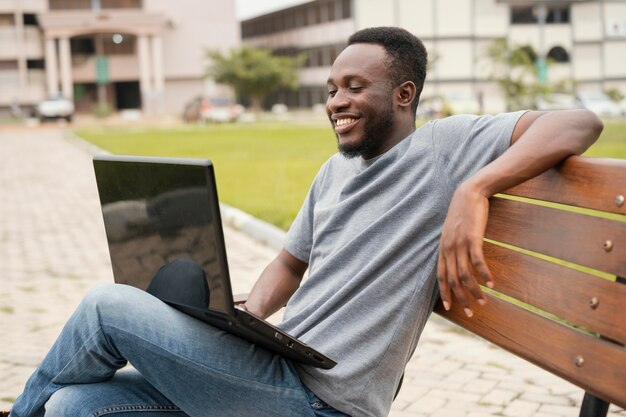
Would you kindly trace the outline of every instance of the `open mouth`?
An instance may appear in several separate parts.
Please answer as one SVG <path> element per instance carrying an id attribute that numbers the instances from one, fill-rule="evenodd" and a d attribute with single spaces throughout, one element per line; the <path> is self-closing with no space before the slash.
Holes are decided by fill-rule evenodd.
<path id="1" fill-rule="evenodd" d="M 351 129 L 355 126 L 359 119 L 358 118 L 350 117 L 341 117 L 343 118 L 338 118 L 334 120 L 335 127 L 335 131 L 338 135 L 339 134 L 345 133 Z"/>

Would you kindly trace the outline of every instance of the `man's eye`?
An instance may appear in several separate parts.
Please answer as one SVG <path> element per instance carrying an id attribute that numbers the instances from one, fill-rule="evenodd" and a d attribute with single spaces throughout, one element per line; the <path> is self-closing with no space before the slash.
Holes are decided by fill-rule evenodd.
<path id="1" fill-rule="evenodd" d="M 354 87 L 349 87 L 349 90 L 352 92 L 357 93 L 362 91 L 363 89 L 363 87 L 361 86 L 352 86 Z"/>
<path id="2" fill-rule="evenodd" d="M 336 90 L 332 90 L 328 91 L 328 93 L 329 97 L 334 97 L 336 93 Z"/>

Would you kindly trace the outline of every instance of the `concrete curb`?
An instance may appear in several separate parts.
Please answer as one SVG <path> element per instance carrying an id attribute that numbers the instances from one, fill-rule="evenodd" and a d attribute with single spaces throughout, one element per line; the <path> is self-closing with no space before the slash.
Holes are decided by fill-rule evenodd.
<path id="1" fill-rule="evenodd" d="M 286 234 L 285 231 L 273 225 L 263 221 L 253 216 L 238 209 L 220 202 L 220 209 L 223 222 L 233 228 L 241 231 L 252 238 L 256 241 L 265 245 L 277 251 L 282 249 Z"/>
<path id="2" fill-rule="evenodd" d="M 241 210 L 220 202 L 220 209 L 222 221 L 229 226 L 244 233 L 252 238 L 256 241 L 278 251 L 283 247 L 283 243 L 286 235 L 285 231 L 269 223 L 263 221 Z M 110 153 L 86 141 L 67 129 L 63 134 L 64 138 L 85 152 L 93 156 L 97 154 L 108 154 Z"/>

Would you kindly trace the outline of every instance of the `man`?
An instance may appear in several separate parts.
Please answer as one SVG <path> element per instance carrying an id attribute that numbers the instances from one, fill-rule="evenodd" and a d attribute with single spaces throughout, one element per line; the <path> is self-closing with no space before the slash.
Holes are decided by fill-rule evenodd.
<path id="1" fill-rule="evenodd" d="M 265 268 L 244 307 L 264 318 L 288 303 L 282 328 L 339 362 L 331 371 L 296 364 L 182 314 L 140 290 L 114 285 L 98 288 L 87 295 L 16 402 L 12 416 L 79 416 L 117 415 L 166 416 L 383 416 L 389 412 L 394 392 L 436 298 L 438 285 L 446 309 L 455 300 L 472 316 L 471 299 L 486 303 L 476 277 L 495 285 L 483 258 L 482 245 L 490 196 L 538 174 L 568 156 L 581 153 L 598 138 L 603 125 L 592 113 L 582 110 L 553 113 L 522 112 L 492 116 L 459 116 L 435 121 L 415 130 L 415 112 L 425 78 L 426 52 L 419 39 L 399 28 L 371 28 L 355 33 L 333 65 L 328 81 L 327 113 L 337 137 L 340 153 L 330 158 L 320 170 L 277 258 Z M 136 370 L 116 372 L 129 361 Z M 308 268 L 309 279 L 301 281 Z"/>

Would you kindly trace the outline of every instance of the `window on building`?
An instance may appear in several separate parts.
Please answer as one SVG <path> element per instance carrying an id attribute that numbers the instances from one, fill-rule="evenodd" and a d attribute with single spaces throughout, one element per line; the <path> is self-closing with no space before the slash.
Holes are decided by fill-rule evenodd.
<path id="1" fill-rule="evenodd" d="M 270 20 L 266 18 L 261 21 L 261 27 L 260 34 L 264 35 L 270 33 L 271 31 L 271 24 Z"/>
<path id="2" fill-rule="evenodd" d="M 341 0 L 342 4 L 342 17 L 343 19 L 347 19 L 351 17 L 351 0 Z"/>
<path id="3" fill-rule="evenodd" d="M 308 51 L 309 59 L 309 67 L 315 67 L 319 66 L 319 57 L 318 50 L 314 49 Z"/>
<path id="4" fill-rule="evenodd" d="M 323 104 L 326 102 L 327 94 L 327 88 L 325 87 L 313 87 L 312 104 L 313 106 L 319 104 Z"/>
<path id="5" fill-rule="evenodd" d="M 566 63 L 570 61 L 569 55 L 567 51 L 562 47 L 561 46 L 557 46 L 552 48 L 551 48 L 548 54 L 548 58 L 558 63 Z"/>
<path id="6" fill-rule="evenodd" d="M 301 53 L 304 57 L 304 62 L 303 60 L 302 67 L 305 68 L 312 66 L 310 65 L 311 57 L 309 52 L 307 51 L 301 51 Z"/>
<path id="7" fill-rule="evenodd" d="M 539 22 L 539 16 L 534 6 L 512 6 L 510 10 L 511 12 L 511 24 L 535 24 Z M 566 5 L 547 5 L 547 10 L 546 23 L 551 24 L 562 24 L 570 22 L 570 7 Z"/>
<path id="8" fill-rule="evenodd" d="M 330 2 L 326 5 L 325 10 L 326 8 L 327 21 L 331 22 L 335 20 L 336 20 L 335 13 L 335 4 L 334 2 Z"/>
<path id="9" fill-rule="evenodd" d="M 70 44 L 72 55 L 91 55 L 95 54 L 95 48 L 94 39 L 91 37 L 75 37 L 70 39 Z"/>
<path id="10" fill-rule="evenodd" d="M 31 26 L 37 26 L 38 24 L 38 22 L 35 14 L 25 13 L 23 16 L 23 21 L 24 25 Z"/>
<path id="11" fill-rule="evenodd" d="M 557 24 L 568 23 L 570 22 L 570 8 L 566 6 L 561 7 L 557 7 L 549 8 L 548 13 L 547 19 L 547 23 L 553 23 Z"/>
<path id="12" fill-rule="evenodd" d="M 142 9 L 142 0 L 49 0 L 49 6 L 50 10 L 64 10 L 87 9 Z"/>
<path id="13" fill-rule="evenodd" d="M 12 60 L 10 61 L 0 61 L 0 71 L 3 70 L 16 70 L 18 69 L 18 65 L 17 61 Z"/>
<path id="14" fill-rule="evenodd" d="M 307 22 L 306 15 L 306 9 L 300 8 L 294 11 L 295 17 L 295 27 L 298 28 L 305 26 L 306 26 Z"/>
<path id="15" fill-rule="evenodd" d="M 322 49 L 318 49 L 316 52 L 316 66 L 324 66 L 325 64 L 324 55 L 324 50 Z"/>
<path id="16" fill-rule="evenodd" d="M 294 13 L 290 11 L 290 12 L 285 13 L 284 18 L 284 29 L 287 30 L 293 29 L 296 27 L 295 22 L 295 17 Z"/>
<path id="17" fill-rule="evenodd" d="M 251 35 L 254 36 L 260 35 L 261 34 L 262 26 L 260 21 L 256 21 L 252 23 L 251 27 L 252 31 Z"/>
<path id="18" fill-rule="evenodd" d="M 241 26 L 242 39 L 264 35 L 272 33 L 295 29 L 327 22 L 350 18 L 351 14 L 351 0 L 330 0 L 328 1 L 318 1 L 296 7 L 265 17 L 261 17 L 251 21 L 243 22 Z M 121 0 L 105 0 L 113 2 Z M 55 0 L 58 1 L 73 1 L 71 0 Z M 125 0 L 128 1 L 140 1 L 138 0 Z"/>
<path id="19" fill-rule="evenodd" d="M 100 0 L 101 4 L 101 8 L 106 9 L 142 9 L 142 0 Z"/>
<path id="20" fill-rule="evenodd" d="M 511 24 L 528 24 L 537 23 L 537 18 L 534 13 L 532 7 L 527 7 L 515 6 L 511 8 Z"/>
<path id="21" fill-rule="evenodd" d="M 0 14 L 0 27 L 13 27 L 15 23 L 14 22 L 14 15 L 12 14 Z"/>
<path id="22" fill-rule="evenodd" d="M 315 7 L 313 6 L 309 6 L 306 10 L 307 21 L 307 25 L 310 26 L 315 24 Z"/>
<path id="23" fill-rule="evenodd" d="M 92 9 L 92 0 L 49 0 L 49 6 L 50 10 L 63 10 L 84 9 Z"/>
<path id="24" fill-rule="evenodd" d="M 27 62 L 27 68 L 30 69 L 44 69 L 45 67 L 44 60 L 42 59 L 28 59 Z"/>

